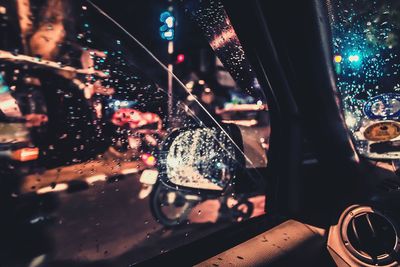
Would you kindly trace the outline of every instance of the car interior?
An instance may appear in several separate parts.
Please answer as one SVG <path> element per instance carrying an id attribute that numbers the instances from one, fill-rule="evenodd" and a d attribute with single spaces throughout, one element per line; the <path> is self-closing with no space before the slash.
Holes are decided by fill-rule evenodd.
<path id="1" fill-rule="evenodd" d="M 76 7 L 59 0 L 35 1 L 0 1 L 1 28 L 0 67 L 0 218 L 0 266 L 100 266 L 400 266 L 400 0 L 309 0 L 305 1 L 217 0 L 136 1 L 129 4 L 121 0 L 77 1 Z M 15 12 L 20 19 L 10 19 Z M 23 13 L 30 3 L 31 11 Z"/>

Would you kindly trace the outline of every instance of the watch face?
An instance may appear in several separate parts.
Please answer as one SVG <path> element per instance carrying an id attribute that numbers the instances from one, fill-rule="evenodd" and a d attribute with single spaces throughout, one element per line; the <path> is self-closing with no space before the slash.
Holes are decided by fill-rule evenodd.
<path id="1" fill-rule="evenodd" d="M 396 122 L 391 121 L 387 121 L 385 122 L 380 122 L 373 124 L 366 128 L 364 132 L 364 134 L 365 138 L 371 141 L 388 141 L 393 139 L 399 136 L 400 134 L 400 124 Z"/>

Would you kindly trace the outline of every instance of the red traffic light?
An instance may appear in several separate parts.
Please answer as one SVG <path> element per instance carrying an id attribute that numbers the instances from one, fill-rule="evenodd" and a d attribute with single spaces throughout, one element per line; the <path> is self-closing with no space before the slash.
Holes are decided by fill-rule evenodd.
<path id="1" fill-rule="evenodd" d="M 176 63 L 179 64 L 183 62 L 184 62 L 185 58 L 185 55 L 183 54 L 178 54 L 176 59 Z"/>

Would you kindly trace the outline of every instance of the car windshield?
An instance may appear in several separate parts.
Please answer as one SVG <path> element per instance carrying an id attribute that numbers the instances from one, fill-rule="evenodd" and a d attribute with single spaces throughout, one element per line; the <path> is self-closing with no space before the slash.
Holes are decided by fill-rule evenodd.
<path id="1" fill-rule="evenodd" d="M 337 86 L 341 97 L 343 111 L 346 123 L 353 135 L 356 147 L 361 155 L 371 158 L 395 159 L 400 157 L 400 126 L 399 122 L 400 110 L 400 83 L 399 79 L 400 61 L 399 57 L 400 53 L 399 39 L 400 29 L 399 11 L 400 1 L 390 1 L 382 0 L 378 1 L 358 0 L 345 1 L 333 0 L 329 2 L 334 54 L 333 61 L 337 79 Z"/>
<path id="2" fill-rule="evenodd" d="M 2 222 L 2 261 L 8 266 L 56 266 L 107 261 L 113 266 L 140 262 L 193 241 L 227 226 L 265 213 L 265 175 L 270 132 L 268 107 L 264 91 L 261 87 L 221 2 L 212 0 L 172 2 L 158 0 L 124 3 L 123 10 L 104 1 L 30 0 L 0 1 L 0 158 L 1 170 L 0 189 Z M 122 26 L 108 13 L 120 12 Z"/>

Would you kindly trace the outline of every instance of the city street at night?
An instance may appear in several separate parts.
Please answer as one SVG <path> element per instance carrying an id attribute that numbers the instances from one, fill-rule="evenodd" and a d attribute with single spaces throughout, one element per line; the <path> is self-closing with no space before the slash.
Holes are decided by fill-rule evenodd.
<path id="1" fill-rule="evenodd" d="M 139 193 L 143 186 L 140 182 L 143 163 L 139 162 L 125 162 L 117 165 L 118 158 L 113 158 L 111 153 L 107 153 L 101 160 L 83 164 L 78 164 L 63 168 L 58 168 L 62 171 L 50 170 L 40 175 L 40 182 L 33 176 L 27 176 L 22 183 L 22 191 L 29 191 L 37 196 L 28 196 L 34 201 L 40 202 L 40 206 L 53 206 L 54 210 L 42 212 L 42 208 L 37 209 L 37 213 L 28 218 L 30 224 L 41 229 L 40 243 L 32 246 L 43 252 L 44 259 L 62 263 L 71 261 L 80 262 L 91 262 L 107 260 L 124 255 L 124 258 L 131 258 L 140 261 L 150 257 L 156 253 L 169 250 L 175 247 L 199 238 L 226 226 L 230 221 L 225 221 L 215 224 L 218 216 L 225 216 L 218 211 L 220 204 L 218 199 L 211 199 L 200 202 L 192 208 L 188 220 L 185 224 L 175 228 L 165 227 L 150 212 L 150 198 L 139 199 Z M 250 199 L 254 206 L 252 217 L 264 213 L 265 196 L 255 196 Z M 52 248 L 46 252 L 45 247 L 50 243 Z M 50 184 L 56 184 L 52 189 Z M 146 251 L 145 247 L 152 247 Z"/>
<path id="2" fill-rule="evenodd" d="M 292 266 L 323 267 L 395 267 L 400 265 L 400 0 L 305 0 L 301 1 L 225 0 L 0 0 L 0 267 L 165 267 L 173 266 L 226 267 Z"/>

